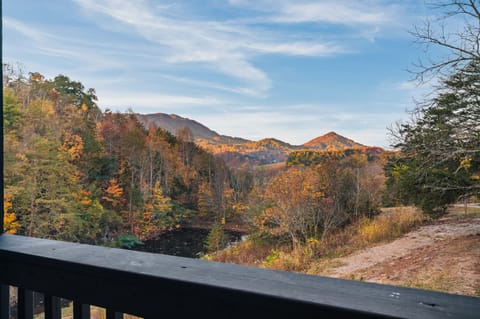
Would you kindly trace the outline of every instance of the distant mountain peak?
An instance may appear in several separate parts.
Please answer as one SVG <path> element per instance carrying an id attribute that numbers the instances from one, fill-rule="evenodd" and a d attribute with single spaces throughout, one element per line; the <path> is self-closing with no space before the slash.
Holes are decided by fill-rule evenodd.
<path id="1" fill-rule="evenodd" d="M 331 131 L 327 133 L 321 136 L 325 138 L 330 137 L 340 137 L 342 136 L 337 133 L 333 131 Z"/>
<path id="2" fill-rule="evenodd" d="M 152 125 L 163 128 L 173 134 L 176 134 L 178 130 L 182 129 L 186 127 L 190 129 L 193 135 L 197 138 L 206 138 L 210 139 L 219 136 L 219 134 L 211 130 L 202 124 L 190 119 L 182 117 L 178 115 L 174 114 L 158 113 L 152 114 L 137 114 L 138 120 L 146 127 Z"/>
<path id="3" fill-rule="evenodd" d="M 136 114 L 138 120 L 147 128 L 153 125 L 164 129 L 175 135 L 180 129 L 187 128 L 190 130 L 193 136 L 196 141 L 202 140 L 206 140 L 214 144 L 244 143 L 249 141 L 244 139 L 221 135 L 202 124 L 194 120 L 180 116 L 176 114 L 169 114 L 158 112 L 159 113 L 145 114 Z"/>
<path id="4" fill-rule="evenodd" d="M 332 150 L 336 149 L 357 148 L 362 148 L 366 146 L 345 137 L 335 132 L 332 131 L 313 139 L 303 144 L 303 146 L 311 148 L 319 149 Z"/>

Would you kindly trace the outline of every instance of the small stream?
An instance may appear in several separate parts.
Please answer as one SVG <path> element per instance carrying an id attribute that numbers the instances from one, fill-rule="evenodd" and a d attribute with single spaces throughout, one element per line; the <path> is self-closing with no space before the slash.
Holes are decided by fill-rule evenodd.
<path id="1" fill-rule="evenodd" d="M 205 242 L 208 236 L 210 229 L 182 228 L 181 229 L 169 232 L 161 235 L 156 239 L 145 241 L 143 246 L 135 246 L 135 250 L 137 250 L 158 253 L 177 256 L 193 258 L 199 258 L 202 254 L 206 253 Z M 224 230 L 229 239 L 229 242 L 233 242 L 240 241 L 243 233 L 235 231 Z"/>

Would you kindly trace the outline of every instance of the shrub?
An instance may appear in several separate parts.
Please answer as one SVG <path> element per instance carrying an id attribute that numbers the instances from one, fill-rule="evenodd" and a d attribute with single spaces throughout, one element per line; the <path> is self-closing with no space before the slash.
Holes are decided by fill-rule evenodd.
<path id="1" fill-rule="evenodd" d="M 118 237 L 117 245 L 118 247 L 126 249 L 131 249 L 138 245 L 143 245 L 144 243 L 136 238 L 135 236 L 131 235 L 122 235 Z"/>

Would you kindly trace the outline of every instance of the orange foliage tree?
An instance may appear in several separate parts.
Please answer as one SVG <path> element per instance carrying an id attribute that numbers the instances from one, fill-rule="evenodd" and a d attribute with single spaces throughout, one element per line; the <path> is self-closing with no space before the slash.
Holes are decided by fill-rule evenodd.
<path id="1" fill-rule="evenodd" d="M 267 187 L 264 194 L 264 199 L 268 202 L 268 206 L 257 219 L 257 225 L 263 230 L 275 235 L 282 235 L 286 234 L 290 237 L 293 247 L 297 248 L 310 237 L 315 237 L 318 230 L 320 219 L 320 212 L 319 205 L 324 196 L 321 185 L 319 185 L 315 171 L 298 168 L 292 168 L 282 172 L 271 181 Z"/>

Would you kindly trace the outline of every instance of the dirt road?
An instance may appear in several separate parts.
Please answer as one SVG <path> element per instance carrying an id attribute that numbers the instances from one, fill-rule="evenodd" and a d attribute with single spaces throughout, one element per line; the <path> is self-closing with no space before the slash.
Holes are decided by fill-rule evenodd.
<path id="1" fill-rule="evenodd" d="M 453 293 L 480 296 L 480 215 L 464 216 L 458 213 L 452 213 L 440 219 L 431 225 L 424 226 L 392 242 L 365 249 L 348 256 L 332 260 L 330 264 L 337 266 L 325 269 L 324 274 L 329 276 L 416 287 L 426 289 L 440 290 Z"/>

